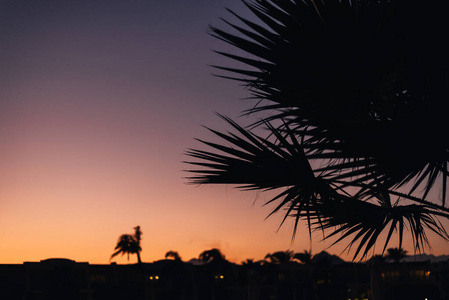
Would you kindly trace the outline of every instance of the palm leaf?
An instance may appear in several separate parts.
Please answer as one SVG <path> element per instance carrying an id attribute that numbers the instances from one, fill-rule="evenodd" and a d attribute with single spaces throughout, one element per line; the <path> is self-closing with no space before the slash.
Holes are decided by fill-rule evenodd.
<path id="1" fill-rule="evenodd" d="M 442 43 L 442 35 L 449 24 L 442 12 L 446 11 L 444 4 L 419 5 L 394 1 L 284 0 L 242 1 L 260 22 L 250 21 L 229 10 L 239 24 L 224 20 L 230 31 L 212 26 L 211 35 L 241 50 L 239 55 L 216 50 L 221 55 L 238 62 L 241 67 L 216 66 L 222 77 L 239 80 L 249 87 L 252 99 L 260 100 L 257 104 L 244 112 L 247 117 L 257 114 L 258 118 L 247 130 L 230 119 L 222 116 L 237 133 L 223 133 L 210 129 L 224 143 L 214 143 L 201 140 L 210 150 L 188 150 L 187 154 L 195 160 L 187 162 L 199 168 L 191 171 L 191 182 L 197 184 L 235 184 L 240 188 L 252 190 L 279 190 L 278 194 L 266 203 L 277 203 L 272 213 L 284 211 L 283 224 L 290 215 L 294 219 L 294 234 L 300 221 L 306 220 L 309 230 L 323 230 L 326 238 L 337 237 L 337 243 L 349 238 L 348 251 L 354 249 L 355 257 L 366 257 L 374 248 L 382 232 L 387 232 L 383 252 L 396 231 L 401 246 L 405 230 L 410 229 L 416 252 L 428 246 L 426 231 L 430 230 L 445 239 L 449 238 L 438 218 L 449 218 L 446 206 L 449 153 L 449 142 L 446 103 L 449 98 L 448 45 Z M 265 137 L 255 134 L 261 127 L 269 131 Z M 441 191 L 441 200 L 432 198 L 437 190 Z M 420 15 L 418 20 L 409 16 Z"/>

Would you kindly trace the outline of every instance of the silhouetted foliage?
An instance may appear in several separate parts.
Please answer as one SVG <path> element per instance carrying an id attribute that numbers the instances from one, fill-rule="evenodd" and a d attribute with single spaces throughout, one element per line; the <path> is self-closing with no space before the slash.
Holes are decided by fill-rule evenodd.
<path id="1" fill-rule="evenodd" d="M 371 264 L 376 263 L 380 263 L 380 264 L 385 262 L 386 259 L 384 255 L 374 255 L 369 259 L 368 263 Z"/>
<path id="2" fill-rule="evenodd" d="M 283 263 L 287 262 L 292 261 L 294 256 L 294 252 L 290 250 L 285 250 L 287 251 L 279 251 L 272 253 L 268 253 L 265 257 L 265 259 L 269 260 L 272 263 Z"/>
<path id="3" fill-rule="evenodd" d="M 171 258 L 176 261 L 181 261 L 181 258 L 177 251 L 173 251 L 172 250 L 168 251 L 165 255 L 165 258 Z"/>
<path id="4" fill-rule="evenodd" d="M 190 150 L 186 153 L 197 160 L 187 162 L 200 168 L 191 171 L 193 184 L 234 184 L 245 190 L 280 191 L 268 203 L 278 203 L 272 213 L 285 210 L 284 222 L 290 215 L 294 221 L 294 237 L 300 220 L 304 220 L 309 230 L 322 230 L 326 238 L 334 237 L 337 244 L 348 238 L 348 251 L 355 247 L 354 259 L 360 254 L 363 259 L 373 247 L 382 232 L 387 232 L 382 254 L 387 247 L 394 232 L 398 233 L 399 244 L 401 248 L 405 228 L 409 228 L 417 253 L 429 244 L 426 233 L 429 229 L 447 241 L 449 236 L 438 218 L 449 218 L 449 210 L 446 206 L 449 151 L 449 123 L 446 116 L 449 91 L 449 47 L 444 38 L 449 22 L 445 15 L 448 6 L 445 1 L 421 1 L 389 0 L 372 1 L 326 0 L 320 1 L 272 0 L 242 1 L 259 20 L 259 24 L 229 11 L 242 25 L 225 21 L 236 33 L 230 33 L 212 26 L 211 34 L 247 54 L 218 53 L 245 65 L 241 68 L 216 67 L 229 74 L 219 76 L 237 80 L 249 88 L 257 104 L 246 111 L 247 115 L 257 115 L 258 120 L 246 129 L 225 116 L 221 116 L 237 133 L 223 133 L 209 129 L 229 145 L 201 141 L 213 150 Z M 262 137 L 260 128 L 267 128 L 268 134 Z"/>
<path id="5" fill-rule="evenodd" d="M 311 263 L 318 267 L 323 267 L 327 268 L 333 265 L 343 264 L 344 262 L 340 257 L 336 255 L 332 255 L 325 251 L 321 251 L 321 252 L 313 256 Z"/>
<path id="6" fill-rule="evenodd" d="M 128 234 L 124 234 L 119 237 L 117 244 L 114 250 L 117 250 L 111 255 L 110 259 L 111 259 L 119 254 L 126 254 L 129 261 L 129 254 L 136 254 L 138 259 L 138 263 L 140 264 L 142 263 L 140 253 L 142 249 L 140 245 L 141 237 L 142 233 L 140 229 L 140 225 L 133 228 L 135 231 L 133 235 Z"/>
<path id="7" fill-rule="evenodd" d="M 255 264 L 254 259 L 246 259 L 244 262 L 243 260 L 241 264 L 243 265 L 250 266 Z"/>
<path id="8" fill-rule="evenodd" d="M 407 257 L 407 251 L 401 248 L 397 248 L 397 247 L 395 248 L 389 248 L 387 249 L 387 253 L 385 257 L 388 260 L 395 261 L 393 262 L 399 263 L 400 261 L 401 260 Z"/>
<path id="9" fill-rule="evenodd" d="M 295 259 L 299 260 L 301 263 L 306 264 L 310 264 L 312 260 L 313 256 L 311 251 L 305 250 L 303 252 L 299 253 L 295 253 L 293 257 Z"/>
<path id="10" fill-rule="evenodd" d="M 221 261 L 225 260 L 225 256 L 223 255 L 219 249 L 215 248 L 212 249 L 203 251 L 199 256 L 199 260 L 200 260 L 206 263 L 213 261 Z"/>

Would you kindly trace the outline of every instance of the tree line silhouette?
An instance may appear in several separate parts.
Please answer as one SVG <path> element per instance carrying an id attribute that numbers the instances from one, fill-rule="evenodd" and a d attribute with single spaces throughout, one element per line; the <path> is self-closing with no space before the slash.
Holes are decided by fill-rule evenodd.
<path id="1" fill-rule="evenodd" d="M 277 251 L 266 255 L 263 260 L 255 261 L 251 258 L 241 262 L 242 265 L 250 265 L 271 263 L 274 264 L 286 263 L 295 261 L 304 264 L 312 264 L 314 256 L 310 250 L 306 250 L 296 253 L 291 250 L 287 250 L 283 251 Z M 111 255 L 110 260 L 119 254 L 127 256 L 129 262 L 129 255 L 136 255 L 139 266 L 142 262 L 140 254 L 142 250 L 141 243 L 142 232 L 139 225 L 134 228 L 134 234 L 121 234 L 114 249 L 116 251 Z M 407 257 L 407 251 L 401 248 L 387 248 L 387 254 L 374 256 L 373 259 L 380 261 L 392 261 L 397 263 L 404 258 Z M 217 248 L 213 248 L 199 253 L 198 260 L 203 263 L 226 261 L 225 255 Z M 177 251 L 170 250 L 165 253 L 165 259 L 171 259 L 177 261 L 182 261 L 181 257 Z"/>

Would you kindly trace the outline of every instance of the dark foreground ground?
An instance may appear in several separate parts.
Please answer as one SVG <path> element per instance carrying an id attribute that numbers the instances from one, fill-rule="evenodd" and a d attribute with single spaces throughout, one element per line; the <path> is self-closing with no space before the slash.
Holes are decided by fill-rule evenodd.
<path id="1" fill-rule="evenodd" d="M 41 300 L 53 299 L 64 300 L 112 300 L 116 299 L 133 300 L 258 300 L 326 300 L 371 299 L 377 295 L 379 300 L 449 300 L 449 261 L 434 263 L 429 262 L 383 263 L 349 263 L 340 261 L 335 262 L 325 257 L 320 261 L 307 265 L 292 262 L 277 264 L 257 264 L 238 265 L 225 261 L 215 261 L 201 265 L 195 265 L 179 261 L 165 260 L 139 265 L 118 265 L 114 263 L 107 265 L 96 265 L 64 259 L 51 259 L 38 262 L 26 262 L 22 264 L 0 264 L 0 299 Z"/>

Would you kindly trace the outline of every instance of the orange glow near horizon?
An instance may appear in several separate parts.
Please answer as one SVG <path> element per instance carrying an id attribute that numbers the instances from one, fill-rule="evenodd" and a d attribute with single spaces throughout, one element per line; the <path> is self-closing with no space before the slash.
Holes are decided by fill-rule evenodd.
<path id="1" fill-rule="evenodd" d="M 168 250 L 178 251 L 184 261 L 197 258 L 202 251 L 213 248 L 219 248 L 231 262 L 239 263 L 249 258 L 260 260 L 268 253 L 289 249 L 300 252 L 310 247 L 306 227 L 302 227 L 293 244 L 290 243 L 292 229 L 289 222 L 276 233 L 281 218 L 280 214 L 264 221 L 270 209 L 260 208 L 261 198 L 254 204 L 255 195 L 225 188 L 202 187 L 198 188 L 183 185 L 179 191 L 157 194 L 152 194 L 158 202 L 136 202 L 130 201 L 123 205 L 119 199 L 108 199 L 113 202 L 117 201 L 119 207 L 105 206 L 99 202 L 81 203 L 74 205 L 72 201 L 78 196 L 68 197 L 70 205 L 58 202 L 59 207 L 41 200 L 25 208 L 11 205 L 9 209 L 3 210 L 0 231 L 1 236 L 6 237 L 0 247 L 0 263 L 21 263 L 25 261 L 38 261 L 49 258 L 66 258 L 81 262 L 88 262 L 92 264 L 108 264 L 116 242 L 120 234 L 133 232 L 133 226 L 140 225 L 143 232 L 142 241 L 142 260 L 147 263 L 162 259 Z M 351 260 L 352 254 L 341 253 L 343 246 L 339 245 L 326 249 L 332 244 L 328 241 L 320 243 L 320 234 L 314 235 L 313 254 L 323 250 L 339 255 L 346 260 Z M 186 193 L 195 200 L 197 207 L 190 207 L 188 202 L 177 203 L 173 206 L 164 206 L 157 203 L 167 202 Z M 435 255 L 447 254 L 444 242 L 434 239 L 433 244 Z M 119 256 L 113 259 L 120 264 L 135 263 L 136 257 L 131 256 L 129 262 L 126 256 Z M 406 241 L 404 248 L 412 254 L 411 243 Z M 392 240 L 391 247 L 397 246 L 397 242 Z M 213 201 L 208 198 L 212 195 L 216 195 Z M 59 211 L 56 216 L 53 211 Z M 91 209 L 85 210 L 86 205 Z"/>

